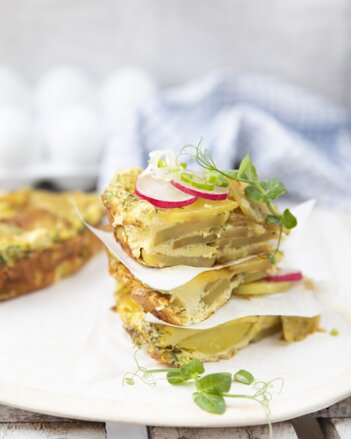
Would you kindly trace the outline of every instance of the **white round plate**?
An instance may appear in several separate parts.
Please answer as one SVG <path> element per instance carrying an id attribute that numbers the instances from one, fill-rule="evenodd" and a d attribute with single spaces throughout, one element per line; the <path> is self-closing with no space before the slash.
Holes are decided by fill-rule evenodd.
<path id="1" fill-rule="evenodd" d="M 163 379 L 159 379 L 153 388 L 139 381 L 133 386 L 122 385 L 124 373 L 135 370 L 132 346 L 129 337 L 122 328 L 118 316 L 112 311 L 114 282 L 107 274 L 106 256 L 102 254 L 95 258 L 79 273 L 49 288 L 0 305 L 0 403 L 57 416 L 90 420 L 111 421 L 170 426 L 237 426 L 261 424 L 266 422 L 265 414 L 259 404 L 245 400 L 227 400 L 227 411 L 222 415 L 211 415 L 200 410 L 192 401 L 192 390 L 187 386 L 171 386 Z M 317 212 L 302 239 L 303 249 L 291 250 L 289 258 L 308 275 L 317 279 L 323 274 L 330 274 L 329 279 L 334 281 L 330 296 L 330 307 L 322 316 L 322 326 L 326 331 L 312 335 L 303 342 L 288 344 L 274 336 L 251 345 L 241 351 L 232 359 L 206 365 L 206 372 L 250 370 L 258 380 L 268 381 L 282 376 L 285 385 L 280 395 L 273 391 L 270 420 L 276 422 L 317 411 L 351 395 L 351 314 L 348 297 L 348 249 L 351 242 L 350 220 L 327 212 Z M 145 354 L 139 351 L 138 359 L 143 366 L 154 368 L 159 366 Z M 233 383 L 232 393 L 251 392 L 245 386 Z M 329 332 L 334 327 L 340 331 L 340 336 L 331 336 Z"/>
<path id="2" fill-rule="evenodd" d="M 128 387 L 129 397 L 121 385 L 123 374 L 119 373 L 112 381 L 116 383 L 114 396 L 109 395 L 105 397 L 84 391 L 80 394 L 73 392 L 69 393 L 29 386 L 16 382 L 0 382 L 0 402 L 6 405 L 51 415 L 95 421 L 112 421 L 161 426 L 217 427 L 258 425 L 267 421 L 264 411 L 257 403 L 240 400 L 228 401 L 226 412 L 222 415 L 211 415 L 198 409 L 191 401 L 191 389 L 187 388 L 173 387 L 161 381 L 151 388 L 141 382 L 132 387 Z M 283 390 L 280 395 L 274 395 L 270 406 L 271 410 L 270 421 L 276 422 L 294 418 L 325 408 L 351 395 L 351 366 L 343 371 L 338 370 L 337 364 L 339 360 L 344 361 L 339 357 L 335 357 L 325 365 L 311 362 L 311 355 L 306 359 L 303 355 L 299 358 L 304 365 L 293 373 L 284 371 L 284 367 L 275 366 L 274 371 L 279 371 L 284 380 L 288 391 Z M 305 373 L 304 382 L 315 379 L 313 371 L 319 368 L 334 366 L 336 367 L 335 374 L 331 371 L 331 377 L 310 386 L 298 386 L 298 391 L 292 391 L 301 373 Z M 237 360 L 227 361 L 210 368 L 211 371 L 235 371 L 247 363 L 238 354 Z M 277 339 L 273 338 L 264 342 L 267 357 L 276 349 L 275 356 L 282 347 L 277 348 Z M 273 378 L 278 376 L 268 368 L 266 376 Z M 343 349 L 349 349 L 350 335 Z M 116 353 L 126 355 L 126 351 L 119 351 L 116 345 Z M 255 345 L 249 348 L 255 356 Z M 239 384 L 236 392 L 244 390 Z M 285 364 L 288 360 L 291 353 L 285 356 Z M 311 336 L 309 349 L 314 343 Z M 303 354 L 304 349 L 299 347 L 299 352 Z M 132 349 L 128 354 L 133 355 Z M 323 354 L 328 355 L 327 351 Z"/>

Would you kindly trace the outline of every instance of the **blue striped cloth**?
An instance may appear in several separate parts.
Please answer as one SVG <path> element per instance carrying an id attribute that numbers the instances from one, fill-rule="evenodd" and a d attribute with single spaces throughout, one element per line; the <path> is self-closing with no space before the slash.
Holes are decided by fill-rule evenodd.
<path id="1" fill-rule="evenodd" d="M 106 150 L 101 169 L 100 188 L 104 187 L 115 170 L 130 165 L 146 165 L 148 152 L 155 149 L 170 149 L 179 150 L 183 145 L 191 143 L 196 144 L 203 137 L 203 146 L 209 149 L 218 167 L 228 169 L 249 153 L 258 170 L 261 177 L 276 177 L 284 183 L 293 197 L 303 199 L 314 197 L 321 203 L 351 209 L 351 136 L 350 123 L 346 109 L 334 105 L 290 83 L 259 76 L 240 76 L 227 72 L 216 72 L 201 79 L 195 80 L 180 86 L 164 89 L 143 97 L 143 101 L 126 111 L 127 115 L 116 121 L 116 129 Z"/>

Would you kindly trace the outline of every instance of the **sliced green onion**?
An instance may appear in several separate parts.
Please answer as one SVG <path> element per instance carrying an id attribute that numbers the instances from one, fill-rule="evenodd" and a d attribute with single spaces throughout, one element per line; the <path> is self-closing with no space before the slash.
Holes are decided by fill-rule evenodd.
<path id="1" fill-rule="evenodd" d="M 215 184 L 206 181 L 202 178 L 194 174 L 183 172 L 181 172 L 179 177 L 181 181 L 201 190 L 212 191 L 215 189 Z"/>
<path id="2" fill-rule="evenodd" d="M 254 382 L 254 376 L 248 371 L 244 370 L 240 370 L 234 374 L 234 380 L 243 384 L 250 385 Z"/>
<path id="3" fill-rule="evenodd" d="M 204 176 L 205 180 L 215 184 L 220 187 L 226 188 L 229 184 L 227 178 L 221 175 L 216 172 L 210 171 L 205 171 L 205 175 Z"/>
<path id="4" fill-rule="evenodd" d="M 225 188 L 229 186 L 228 179 L 226 177 L 219 175 L 218 181 L 217 182 L 217 186 Z"/>
<path id="5" fill-rule="evenodd" d="M 168 169 L 169 173 L 175 173 L 180 171 L 182 169 L 178 167 L 173 167 L 175 168 L 170 168 Z"/>
<path id="6" fill-rule="evenodd" d="M 183 162 L 180 163 L 181 168 L 186 169 L 187 167 L 187 163 Z"/>
<path id="7" fill-rule="evenodd" d="M 205 180 L 211 183 L 216 184 L 217 184 L 218 178 L 218 174 L 213 172 L 206 172 L 204 176 Z"/>
<path id="8" fill-rule="evenodd" d="M 158 159 L 157 166 L 159 168 L 167 167 L 167 163 L 166 160 L 162 159 L 160 159 L 159 161 Z"/>

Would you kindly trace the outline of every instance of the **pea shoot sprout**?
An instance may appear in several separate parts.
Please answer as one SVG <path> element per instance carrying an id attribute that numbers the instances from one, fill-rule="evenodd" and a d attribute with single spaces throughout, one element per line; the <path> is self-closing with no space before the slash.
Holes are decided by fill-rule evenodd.
<path id="1" fill-rule="evenodd" d="M 260 404 L 264 410 L 269 429 L 270 437 L 273 438 L 273 433 L 271 423 L 269 419 L 270 415 L 270 402 L 272 398 L 272 391 L 276 382 L 281 382 L 279 393 L 283 390 L 283 378 L 277 378 L 268 382 L 260 381 L 256 381 L 253 375 L 248 371 L 242 369 L 234 374 L 228 372 L 224 372 L 205 374 L 205 369 L 203 363 L 197 359 L 192 359 L 181 367 L 177 368 L 148 369 L 140 365 L 136 357 L 139 350 L 137 350 L 134 355 L 137 367 L 135 372 L 126 374 L 123 379 L 123 384 L 132 385 L 136 384 L 136 377 L 144 383 L 151 386 L 156 386 L 156 382 L 154 374 L 165 373 L 168 383 L 174 386 L 186 383 L 194 384 L 195 390 L 192 395 L 194 403 L 201 409 L 209 413 L 216 414 L 223 414 L 226 409 L 226 405 L 225 398 L 242 399 L 252 400 Z M 250 386 L 253 391 L 251 394 L 241 393 L 240 394 L 230 393 L 233 382 L 239 383 L 243 385 Z"/>
<path id="2" fill-rule="evenodd" d="M 174 369 L 155 369 L 155 370 L 144 368 L 146 367 L 141 366 L 137 358 L 139 350 L 138 348 L 134 353 L 134 359 L 137 367 L 136 371 L 129 373 L 129 372 L 124 375 L 122 382 L 123 386 L 125 384 L 130 385 L 134 385 L 137 379 L 148 385 L 152 387 L 156 386 L 156 382 L 154 376 L 155 373 L 161 373 L 166 372 Z"/>
<path id="3" fill-rule="evenodd" d="M 222 171 L 216 165 L 208 150 L 201 147 L 202 138 L 197 145 L 185 145 L 180 151 L 179 157 L 185 155 L 196 161 L 199 166 L 212 175 L 220 176 L 221 179 L 235 180 L 246 184 L 245 190 L 245 194 L 248 199 L 255 203 L 265 203 L 269 213 L 266 218 L 267 223 L 275 225 L 279 227 L 277 245 L 272 255 L 269 255 L 271 262 L 275 263 L 277 254 L 278 254 L 284 228 L 291 229 L 297 225 L 297 219 L 288 208 L 281 215 L 273 205 L 272 202 L 288 191 L 283 184 L 276 179 L 259 179 L 256 169 L 250 159 L 249 155 L 245 156 L 238 169 Z"/>

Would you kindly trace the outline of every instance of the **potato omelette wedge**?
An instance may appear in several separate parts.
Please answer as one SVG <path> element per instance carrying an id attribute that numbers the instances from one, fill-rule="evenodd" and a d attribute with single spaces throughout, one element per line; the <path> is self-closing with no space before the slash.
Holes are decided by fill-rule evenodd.
<path id="1" fill-rule="evenodd" d="M 79 270 L 101 246 L 96 237 L 87 230 L 78 217 L 72 204 L 72 199 L 87 221 L 95 225 L 99 225 L 103 217 L 104 212 L 99 198 L 96 194 L 90 194 L 79 192 L 57 193 L 38 190 L 24 189 L 12 192 L 0 194 L 0 300 L 10 299 L 47 286 Z"/>

